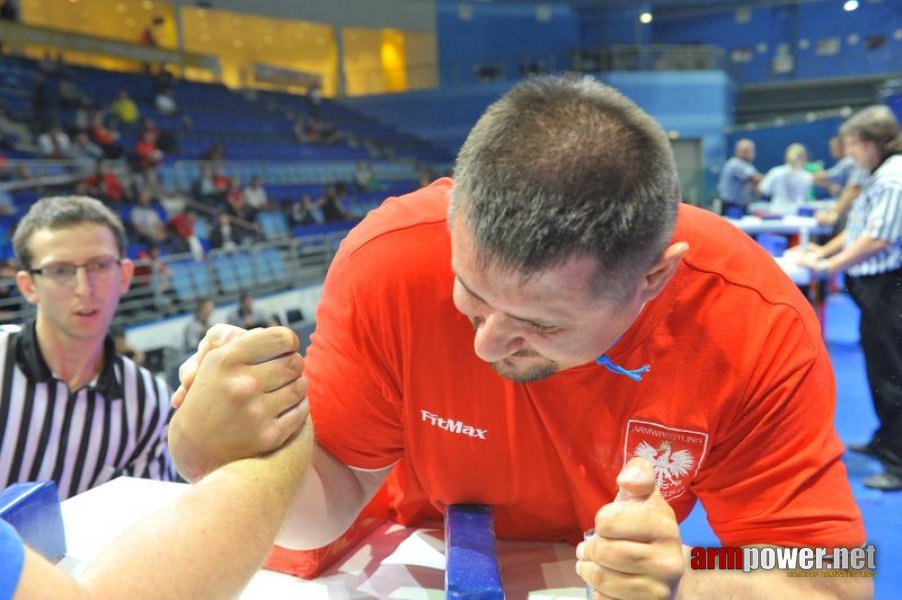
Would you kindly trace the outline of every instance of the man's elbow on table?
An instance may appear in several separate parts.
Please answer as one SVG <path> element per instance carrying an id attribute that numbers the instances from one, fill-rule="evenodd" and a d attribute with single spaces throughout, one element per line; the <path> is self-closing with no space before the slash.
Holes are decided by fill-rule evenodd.
<path id="1" fill-rule="evenodd" d="M 311 467 L 302 481 L 297 494 L 276 540 L 276 544 L 289 549 L 308 550 L 322 547 L 334 541 L 348 529 L 385 480 L 392 467 L 374 471 L 364 471 L 351 468 L 337 460 L 329 452 L 316 445 L 314 449 Z"/>

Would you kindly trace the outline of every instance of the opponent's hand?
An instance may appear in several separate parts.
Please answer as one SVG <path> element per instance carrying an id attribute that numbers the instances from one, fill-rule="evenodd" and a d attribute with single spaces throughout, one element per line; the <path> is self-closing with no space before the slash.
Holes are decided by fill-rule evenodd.
<path id="1" fill-rule="evenodd" d="M 656 488 L 653 467 L 646 459 L 637 456 L 627 464 L 616 479 L 620 490 L 614 501 L 599 510 L 595 518 L 595 535 L 577 546 L 577 572 L 594 591 L 594 599 L 668 599 L 674 597 L 684 571 L 682 546 L 675 514 Z"/>
<path id="2" fill-rule="evenodd" d="M 309 412 L 305 400 L 307 385 L 302 376 L 303 360 L 297 352 L 300 343 L 293 331 L 282 326 L 244 332 L 223 326 L 214 326 L 201 344 L 199 351 L 180 372 L 182 384 L 173 403 L 178 405 L 169 428 L 169 443 L 174 462 L 182 475 L 190 481 L 198 479 L 221 465 L 234 460 L 267 453 L 278 448 L 303 425 Z"/>

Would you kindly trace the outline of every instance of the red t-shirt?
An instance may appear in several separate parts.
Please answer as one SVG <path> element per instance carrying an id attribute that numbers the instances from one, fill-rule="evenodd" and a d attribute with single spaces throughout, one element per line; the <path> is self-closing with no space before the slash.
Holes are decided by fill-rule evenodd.
<path id="1" fill-rule="evenodd" d="M 719 217 L 691 206 L 681 206 L 674 238 L 691 246 L 675 276 L 607 355 L 623 368 L 651 367 L 640 383 L 590 362 L 529 384 L 504 380 L 473 353 L 473 327 L 452 303 L 453 280 L 446 213 L 452 182 L 444 179 L 406 196 L 386 201 L 347 236 L 328 273 L 306 364 L 310 403 L 319 444 L 347 465 L 360 469 L 379 469 L 396 464 L 390 479 L 393 507 L 399 521 L 410 525 L 424 518 L 437 518 L 448 503 L 474 502 L 494 504 L 497 536 L 507 539 L 579 541 L 599 508 L 616 497 L 616 477 L 627 459 L 643 453 L 656 462 L 659 487 L 681 521 L 699 498 L 704 504 L 711 524 L 725 546 L 765 543 L 781 545 L 850 546 L 864 543 L 864 528 L 840 459 L 843 448 L 833 428 L 835 389 L 830 362 L 811 306 L 757 243 Z"/>

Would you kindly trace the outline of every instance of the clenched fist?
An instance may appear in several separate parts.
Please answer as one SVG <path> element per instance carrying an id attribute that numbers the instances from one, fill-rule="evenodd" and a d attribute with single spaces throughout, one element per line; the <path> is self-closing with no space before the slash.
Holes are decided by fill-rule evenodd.
<path id="1" fill-rule="evenodd" d="M 593 590 L 595 599 L 669 599 L 675 596 L 684 568 L 682 546 L 677 522 L 674 512 L 655 486 L 653 466 L 643 458 L 633 458 L 616 478 L 620 491 L 614 501 L 599 510 L 595 518 L 595 534 L 577 547 L 577 572 Z"/>
<path id="2" fill-rule="evenodd" d="M 214 325 L 200 344 L 197 353 L 185 362 L 180 369 L 180 387 L 173 396 L 173 405 L 177 408 L 169 428 L 169 443 L 174 462 L 182 476 L 191 481 L 197 480 L 219 466 L 234 460 L 263 454 L 277 449 L 304 424 L 308 415 L 306 396 L 307 385 L 303 377 L 303 360 L 298 353 L 299 341 L 293 331 L 282 326 L 248 331 L 228 325 Z"/>

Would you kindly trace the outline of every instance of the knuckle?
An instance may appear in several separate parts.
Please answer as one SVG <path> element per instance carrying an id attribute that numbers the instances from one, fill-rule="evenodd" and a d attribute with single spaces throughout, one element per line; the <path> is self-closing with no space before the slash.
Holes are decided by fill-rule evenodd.
<path id="1" fill-rule="evenodd" d="M 667 552 L 660 557 L 658 567 L 662 573 L 670 577 L 682 575 L 684 568 L 684 563 L 680 552 Z"/>
<path id="2" fill-rule="evenodd" d="M 235 400 L 243 400 L 252 397 L 258 393 L 259 389 L 259 385 L 256 379 L 249 374 L 244 373 L 237 374 L 227 378 L 224 383 L 225 392 L 228 399 Z"/>
<path id="3" fill-rule="evenodd" d="M 614 525 L 621 517 L 623 512 L 621 506 L 616 503 L 611 503 L 604 506 L 596 513 L 595 522 L 595 530 L 598 535 L 605 535 L 609 533 Z"/>

